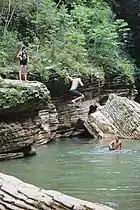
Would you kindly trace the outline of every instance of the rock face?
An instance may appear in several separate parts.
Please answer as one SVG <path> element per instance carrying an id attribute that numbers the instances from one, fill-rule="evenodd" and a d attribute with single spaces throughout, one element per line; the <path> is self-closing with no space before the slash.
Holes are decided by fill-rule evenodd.
<path id="1" fill-rule="evenodd" d="M 96 103 L 99 103 L 103 105 L 107 100 L 110 93 L 115 93 L 119 96 L 125 96 L 131 99 L 135 98 L 137 92 L 134 87 L 132 83 L 122 76 L 118 76 L 110 77 L 110 78 L 106 76 L 105 81 L 100 81 L 99 77 L 93 76 L 91 77 L 93 78 L 83 78 L 84 86 L 81 88 L 79 88 L 79 91 L 83 93 L 85 97 L 83 101 L 79 103 L 73 104 L 71 103 L 71 99 L 69 95 L 68 94 L 69 91 L 68 86 L 64 85 L 65 84 L 60 81 L 56 81 L 54 80 L 51 85 L 51 83 L 48 84 L 48 88 L 50 89 L 53 103 L 55 104 L 58 114 L 58 116 L 59 124 L 57 137 L 63 137 L 71 135 L 76 135 L 81 133 L 85 134 L 85 129 L 83 130 L 81 125 L 81 121 L 86 121 L 88 116 L 89 106 Z M 57 89 L 58 91 L 55 90 Z M 80 121 L 80 126 L 79 124 Z M 76 132 L 74 131 L 77 130 Z"/>
<path id="2" fill-rule="evenodd" d="M 52 83 L 48 83 L 48 87 L 51 91 L 52 101 L 50 97 L 50 93 L 45 85 L 39 82 L 21 82 L 17 80 L 12 80 L 8 79 L 0 80 L 0 151 L 0 159 L 2 160 L 7 157 L 8 159 L 26 156 L 36 154 L 32 146 L 34 143 L 39 144 L 44 144 L 54 138 L 67 137 L 75 135 L 86 135 L 90 133 L 88 127 L 85 131 L 84 123 L 88 117 L 89 106 L 98 102 L 104 104 L 108 97 L 108 93 L 114 92 L 118 95 L 130 97 L 132 100 L 135 96 L 135 90 L 131 82 L 120 76 L 111 78 L 110 80 L 106 77 L 105 81 L 101 81 L 96 75 L 92 75 L 92 78 L 87 77 L 83 79 L 84 83 L 84 87 L 79 90 L 85 95 L 84 101 L 72 105 L 69 93 L 69 87 L 64 82 L 57 79 L 53 80 Z"/>
<path id="3" fill-rule="evenodd" d="M 0 209 L 3 210 L 7 209 L 12 210 L 24 210 L 22 209 L 31 210 L 47 210 L 51 209 L 58 210 L 67 210 L 71 209 L 76 210 L 113 210 L 113 209 L 103 205 L 97 204 L 93 204 L 93 203 L 74 198 L 63 194 L 52 190 L 48 190 L 40 189 L 32 185 L 23 182 L 16 178 L 0 173 L 0 187 L 1 185 L 0 192 Z"/>
<path id="4" fill-rule="evenodd" d="M 41 83 L 37 82 L 20 82 L 16 80 L 11 80 L 5 79 L 0 82 L 0 159 L 4 159 L 6 156 L 10 158 L 22 157 L 21 152 L 27 156 L 27 153 L 34 154 L 32 151 L 31 145 L 36 142 L 37 143 L 44 143 L 48 141 L 55 135 L 57 128 L 58 123 L 56 110 L 50 99 L 50 94 L 46 86 Z M 17 153 L 17 155 L 13 154 L 10 155 L 10 153 Z"/>
<path id="5" fill-rule="evenodd" d="M 121 97 L 114 94 L 110 94 L 109 98 L 105 105 L 104 106 L 100 106 L 95 113 L 90 114 L 90 115 L 87 121 L 85 121 L 84 125 L 85 127 L 93 137 L 101 138 L 105 137 L 109 137 L 111 135 L 117 135 L 123 138 L 140 139 L 140 104 L 125 97 Z"/>

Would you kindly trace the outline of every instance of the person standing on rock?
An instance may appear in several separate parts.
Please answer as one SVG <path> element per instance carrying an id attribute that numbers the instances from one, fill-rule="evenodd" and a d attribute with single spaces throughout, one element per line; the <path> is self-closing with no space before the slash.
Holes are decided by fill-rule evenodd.
<path id="1" fill-rule="evenodd" d="M 108 147 L 109 145 L 109 149 L 110 151 L 113 150 L 119 150 L 117 149 L 121 150 L 122 148 L 122 143 L 118 138 L 117 136 L 115 139 L 116 140 L 114 140 L 110 143 L 109 143 Z"/>
<path id="2" fill-rule="evenodd" d="M 84 98 L 84 95 L 81 93 L 77 91 L 77 89 L 79 85 L 82 86 L 83 86 L 83 81 L 82 83 L 81 78 L 73 78 L 68 75 L 69 80 L 73 83 L 72 84 L 70 90 L 70 95 L 78 97 L 72 100 L 72 103 L 75 103 L 80 100 Z"/>
<path id="3" fill-rule="evenodd" d="M 25 45 L 23 48 L 22 46 L 22 51 L 19 52 L 17 56 L 18 59 L 19 57 L 20 61 L 20 65 L 19 76 L 19 80 L 22 81 L 22 74 L 24 71 L 24 78 L 26 82 L 27 80 L 27 64 L 29 63 L 29 59 Z"/>

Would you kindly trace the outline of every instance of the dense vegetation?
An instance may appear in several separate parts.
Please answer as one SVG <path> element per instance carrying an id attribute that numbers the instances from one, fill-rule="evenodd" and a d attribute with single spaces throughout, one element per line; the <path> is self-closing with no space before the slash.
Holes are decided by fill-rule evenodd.
<path id="1" fill-rule="evenodd" d="M 66 72 L 75 72 L 94 73 L 99 74 L 99 76 L 106 74 L 111 74 L 115 75 L 121 73 L 125 75 L 130 79 L 132 76 L 135 66 L 126 53 L 124 53 L 126 37 L 129 31 L 128 24 L 122 20 L 119 19 L 115 20 L 110 8 L 104 1 L 100 0 L 53 0 L 6 0 L 1 2 L 0 9 L 0 66 L 6 67 L 5 66 L 16 64 L 16 55 L 23 45 L 27 46 L 31 60 L 29 68 L 32 74 L 36 71 L 42 78 L 48 79 L 52 69 L 56 71 L 59 76 L 64 76 Z"/>
<path id="2" fill-rule="evenodd" d="M 139 93 L 137 96 L 137 101 L 139 101 L 140 103 L 140 69 L 139 71 L 140 65 L 140 58 L 139 60 L 140 54 L 140 13 L 140 1 L 138 0 L 115 0 L 106 0 L 110 5 L 113 11 L 116 15 L 116 18 L 123 19 L 127 22 L 130 28 L 130 30 L 127 36 L 126 50 L 128 51 L 138 67 L 135 71 L 135 83 Z"/>

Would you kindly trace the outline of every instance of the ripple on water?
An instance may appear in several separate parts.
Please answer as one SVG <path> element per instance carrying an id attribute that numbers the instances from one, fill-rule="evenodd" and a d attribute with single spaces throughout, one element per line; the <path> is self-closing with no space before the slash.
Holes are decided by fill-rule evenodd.
<path id="1" fill-rule="evenodd" d="M 116 150 L 110 151 L 109 152 L 108 147 L 96 147 L 87 152 L 82 152 L 78 150 L 75 150 L 67 152 L 68 154 L 77 155 L 89 155 L 87 156 L 95 154 L 99 155 L 97 154 L 101 155 L 99 154 L 110 155 L 114 155 L 118 154 L 125 155 L 133 155 L 137 153 L 137 152 L 136 150 L 128 149 Z"/>
<path id="2" fill-rule="evenodd" d="M 116 150 L 110 151 L 109 152 L 108 147 L 97 147 L 92 149 L 92 153 L 97 154 L 113 155 L 119 154 L 124 155 L 132 155 L 136 154 L 137 151 L 135 150 L 128 149 Z"/>
<path id="3" fill-rule="evenodd" d="M 136 141 L 130 142 L 126 141 L 121 151 L 109 151 L 107 146 L 96 145 L 92 146 L 88 144 L 69 145 L 64 142 L 60 144 L 51 144 L 46 147 L 39 148 L 37 152 L 37 156 L 33 158 L 14 160 L 0 163 L 1 172 L 16 176 L 26 182 L 37 185 L 39 187 L 47 189 L 53 189 L 69 195 L 94 202 L 97 202 L 112 207 L 117 210 L 140 210 L 140 183 L 139 179 L 140 169 L 140 142 L 136 143 Z"/>

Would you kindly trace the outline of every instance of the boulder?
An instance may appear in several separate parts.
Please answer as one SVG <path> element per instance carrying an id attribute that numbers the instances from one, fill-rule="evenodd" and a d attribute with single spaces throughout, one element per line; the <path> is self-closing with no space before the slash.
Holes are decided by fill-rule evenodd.
<path id="1" fill-rule="evenodd" d="M 75 198 L 72 197 L 53 190 L 47 190 L 41 189 L 30 184 L 25 183 L 14 177 L 10 176 L 0 173 L 0 187 L 1 185 L 0 192 L 0 209 L 3 210 L 7 209 L 12 210 L 24 210 L 22 209 L 31 210 L 52 210 L 50 209 L 59 210 L 67 210 L 71 209 L 76 210 L 113 210 L 112 208 L 102 205 L 93 203 Z"/>
<path id="2" fill-rule="evenodd" d="M 83 129 L 78 130 L 74 129 L 77 127 L 77 122 L 80 120 L 78 119 L 86 121 L 88 116 L 89 108 L 92 105 L 100 103 L 102 105 L 104 105 L 108 99 L 109 94 L 114 93 L 119 96 L 124 96 L 128 98 L 133 100 L 136 96 L 137 92 L 133 83 L 133 82 L 123 75 L 119 74 L 105 76 L 102 80 L 98 75 L 92 74 L 94 75 L 83 75 L 82 78 L 84 85 L 83 87 L 79 87 L 78 90 L 79 91 L 83 93 L 85 97 L 82 101 L 75 104 L 71 103 L 72 98 L 69 94 L 69 89 L 71 84 L 70 82 L 66 85 L 63 80 L 58 78 L 57 80 L 53 79 L 47 83 L 47 87 L 49 88 L 51 94 L 52 102 L 54 103 L 58 113 L 59 124 L 58 129 L 57 135 L 59 138 L 62 137 L 68 137 L 72 135 L 74 130 L 74 135 L 83 135 Z"/>
<path id="3" fill-rule="evenodd" d="M 35 151 L 33 151 L 32 146 L 35 143 L 39 143 L 41 144 L 46 143 L 52 139 L 55 135 L 57 129 L 58 123 L 56 108 L 52 103 L 50 97 L 50 93 L 46 86 L 40 82 L 32 81 L 24 82 L 24 81 L 5 79 L 1 79 L 0 82 L 0 160 L 6 158 L 10 159 L 24 156 L 35 155 Z"/>
<path id="4" fill-rule="evenodd" d="M 108 100 L 104 106 L 102 106 L 98 107 L 97 111 L 89 115 L 88 119 L 83 123 L 85 127 L 93 137 L 102 138 L 108 137 L 114 135 L 116 135 L 122 138 L 139 139 L 140 139 L 140 104 L 136 102 L 125 97 L 118 96 L 115 94 L 110 94 Z"/>

